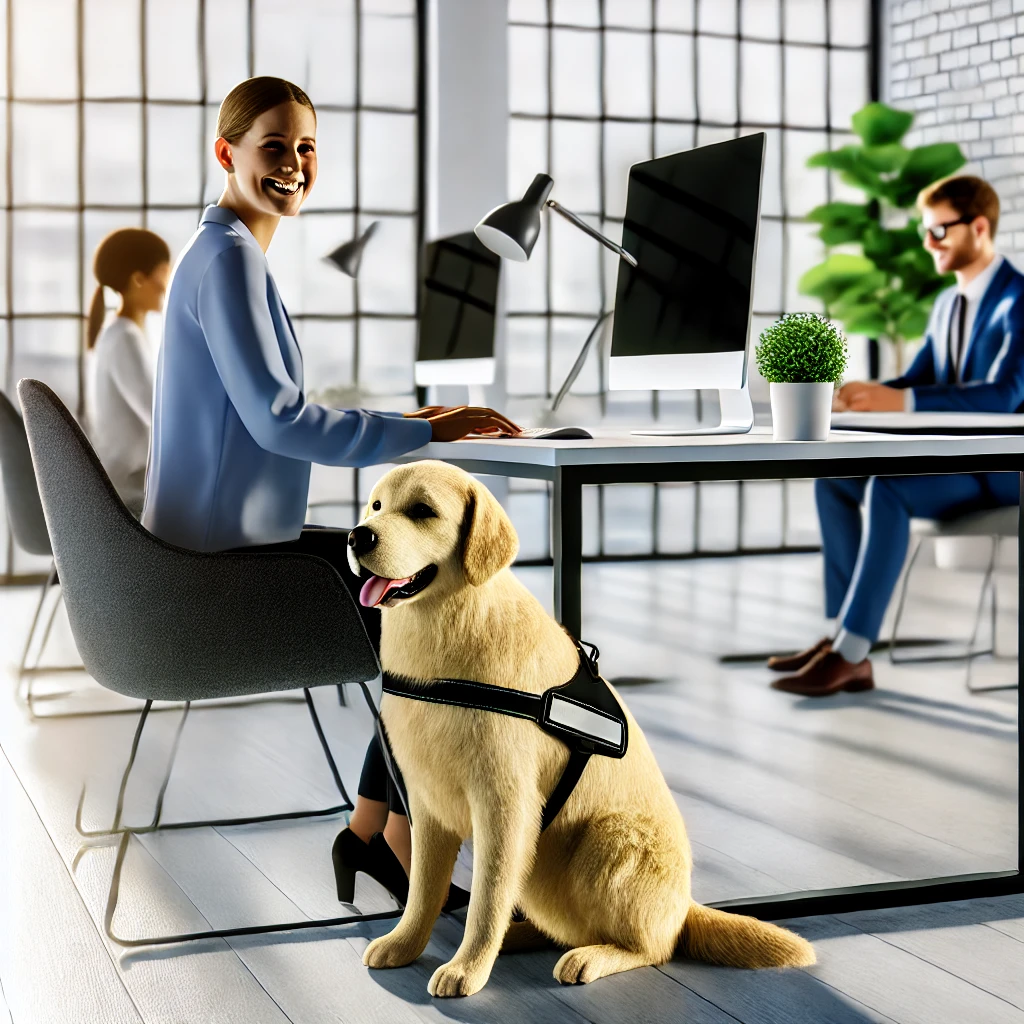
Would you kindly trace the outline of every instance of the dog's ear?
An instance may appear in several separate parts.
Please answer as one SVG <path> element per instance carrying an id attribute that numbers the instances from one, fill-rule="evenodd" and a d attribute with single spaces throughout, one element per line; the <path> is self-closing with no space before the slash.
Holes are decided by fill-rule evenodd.
<path id="1" fill-rule="evenodd" d="M 518 538 L 513 526 L 501 505 L 487 489 L 474 480 L 470 484 L 462 529 L 463 539 L 462 544 L 463 566 L 468 581 L 474 586 L 478 586 L 512 563 L 518 551 Z"/>

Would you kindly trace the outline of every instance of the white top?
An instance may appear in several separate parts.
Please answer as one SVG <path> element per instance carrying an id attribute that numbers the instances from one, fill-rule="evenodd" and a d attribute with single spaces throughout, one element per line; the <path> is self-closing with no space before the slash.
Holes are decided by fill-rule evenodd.
<path id="1" fill-rule="evenodd" d="M 968 283 L 962 287 L 958 285 L 957 289 L 966 301 L 964 328 L 963 350 L 960 360 L 960 367 L 966 366 L 971 344 L 973 328 L 981 300 L 1003 262 L 1003 257 L 997 253 L 990 264 Z M 915 412 L 913 387 L 905 389 L 904 410 L 908 412 Z M 952 324 L 947 321 L 946 328 L 947 333 L 943 341 L 948 343 L 949 332 Z"/>
<path id="2" fill-rule="evenodd" d="M 141 512 L 152 417 L 153 388 L 155 353 L 144 331 L 133 320 L 118 316 L 105 326 L 98 337 L 93 351 L 88 376 L 88 415 L 93 446 L 112 482 L 126 505 L 136 513 Z"/>

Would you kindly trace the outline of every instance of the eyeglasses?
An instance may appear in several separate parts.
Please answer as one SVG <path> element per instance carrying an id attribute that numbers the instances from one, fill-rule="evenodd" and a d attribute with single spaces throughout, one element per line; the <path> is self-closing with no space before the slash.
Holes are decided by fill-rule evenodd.
<path id="1" fill-rule="evenodd" d="M 925 228 L 923 224 L 919 225 L 919 233 L 922 240 L 929 234 L 935 242 L 943 241 L 948 233 L 948 229 L 959 224 L 968 224 L 974 221 L 977 216 L 963 216 L 956 220 L 944 223 L 932 225 L 931 227 Z"/>

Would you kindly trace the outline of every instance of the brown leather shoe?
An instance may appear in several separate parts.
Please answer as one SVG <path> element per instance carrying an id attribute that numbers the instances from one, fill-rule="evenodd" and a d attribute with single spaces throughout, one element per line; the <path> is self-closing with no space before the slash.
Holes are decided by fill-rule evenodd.
<path id="1" fill-rule="evenodd" d="M 856 692 L 872 689 L 874 685 L 871 660 L 867 658 L 857 664 L 848 662 L 831 649 L 821 651 L 809 661 L 807 665 L 797 673 L 772 682 L 771 687 L 783 691 L 808 696 L 828 696 L 841 691 Z"/>
<path id="2" fill-rule="evenodd" d="M 831 650 L 831 639 L 825 636 L 815 644 L 806 650 L 790 655 L 778 655 L 770 657 L 767 662 L 767 667 L 774 671 L 795 672 L 801 669 L 811 661 L 813 657 L 822 651 Z"/>

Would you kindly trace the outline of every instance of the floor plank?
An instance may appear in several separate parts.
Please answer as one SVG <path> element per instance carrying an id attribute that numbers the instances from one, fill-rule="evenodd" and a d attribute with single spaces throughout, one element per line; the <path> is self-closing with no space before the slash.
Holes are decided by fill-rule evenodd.
<path id="1" fill-rule="evenodd" d="M 897 914 L 891 910 L 867 912 L 844 915 L 844 923 L 876 936 L 897 947 L 1024 1010 L 1024 943 L 998 928 L 977 926 L 980 922 L 971 917 L 985 917 L 985 908 L 951 904 L 933 905 L 900 909 Z"/>
<path id="2" fill-rule="evenodd" d="M 800 970 L 775 970 L 754 972 L 679 961 L 673 961 L 658 969 L 695 991 L 737 1020 L 762 1022 L 766 1024 L 855 1024 L 866 1022 L 890 1022 L 891 1018 L 846 996 L 810 973 Z"/>
<path id="3" fill-rule="evenodd" d="M 904 1024 L 926 1024 L 983 1021 L 987 1024 L 1021 1024 L 1024 1020 L 1024 1011 L 972 983 L 965 981 L 877 936 L 866 933 L 838 919 L 811 918 L 786 923 L 814 942 L 820 962 L 807 970 L 809 974 L 863 1004 Z"/>
<path id="4" fill-rule="evenodd" d="M 101 1021 L 105 1024 L 141 1024 L 143 1019 L 137 1011 L 63 863 L 6 758 L 0 753 L 0 898 L 0 1020 L 49 1024 L 78 1024 Z"/>

